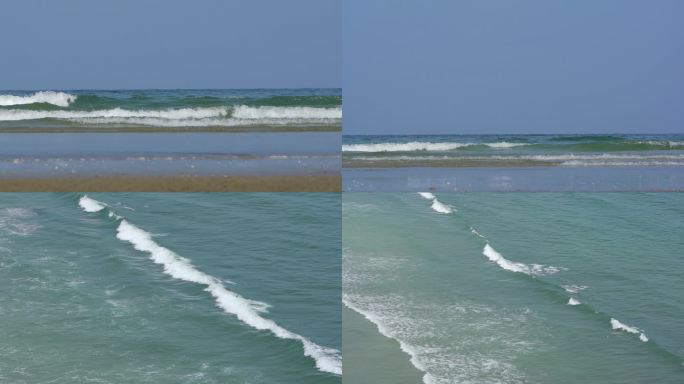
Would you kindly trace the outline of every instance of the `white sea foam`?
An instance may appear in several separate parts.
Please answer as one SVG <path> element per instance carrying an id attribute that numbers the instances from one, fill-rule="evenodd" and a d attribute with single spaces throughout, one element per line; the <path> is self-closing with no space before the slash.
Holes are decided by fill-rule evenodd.
<path id="1" fill-rule="evenodd" d="M 494 143 L 487 143 L 486 145 L 491 148 L 498 149 L 504 149 L 523 146 L 529 145 L 530 144 L 522 143 L 501 142 L 496 142 Z"/>
<path id="2" fill-rule="evenodd" d="M 420 360 L 418 349 L 404 341 L 396 338 L 383 323 L 380 317 L 370 311 L 366 311 L 355 305 L 343 295 L 343 304 L 350 309 L 358 313 L 376 326 L 379 333 L 385 337 L 395 340 L 399 343 L 400 349 L 410 357 L 410 361 L 413 366 L 424 373 L 423 380 L 424 384 L 431 384 L 436 382 L 434 377 L 426 371 L 426 368 Z"/>
<path id="3" fill-rule="evenodd" d="M 576 299 L 571 297 L 568 301 L 567 305 L 575 306 L 581 304 L 581 302 Z"/>
<path id="4" fill-rule="evenodd" d="M 127 124 L 157 126 L 229 126 L 252 125 L 288 125 L 311 124 L 331 124 L 338 123 L 341 118 L 341 108 L 284 107 L 259 107 L 237 106 L 233 108 L 225 107 L 185 108 L 156 110 L 130 110 L 118 108 L 88 111 L 42 111 L 16 109 L 0 110 L 0 121 L 16 121 L 46 119 L 58 119 L 87 124 Z"/>
<path id="5" fill-rule="evenodd" d="M 527 265 L 527 264 L 512 261 L 507 259 L 493 248 L 488 242 L 484 247 L 483 253 L 490 261 L 494 262 L 502 268 L 509 271 L 523 273 L 529 275 L 534 275 L 538 276 L 556 273 L 564 269 L 563 268 L 551 266 L 546 266 L 538 264 Z"/>
<path id="6" fill-rule="evenodd" d="M 381 335 L 397 341 L 401 350 L 408 355 L 411 364 L 423 374 L 422 381 L 426 384 L 471 383 L 491 382 L 496 383 L 522 383 L 527 382 L 522 374 L 513 363 L 512 356 L 533 350 L 536 343 L 528 338 L 524 331 L 527 320 L 523 313 L 497 312 L 485 306 L 461 302 L 448 305 L 417 301 L 401 295 L 385 295 L 354 293 L 355 288 L 350 288 L 343 295 L 343 302 L 346 307 L 358 313 L 373 324 Z M 452 330 L 453 324 L 459 324 L 461 336 L 454 343 Z M 471 354 L 474 349 L 482 353 Z M 483 317 L 485 313 L 492 316 Z"/>
<path id="7" fill-rule="evenodd" d="M 444 143 L 422 142 L 408 142 L 406 143 L 385 143 L 363 144 L 346 144 L 342 146 L 342 152 L 397 152 L 420 151 L 447 151 L 457 149 L 471 144 L 466 143 Z"/>
<path id="8" fill-rule="evenodd" d="M 477 236 L 486 240 L 486 237 L 478 232 L 475 228 L 471 227 L 470 230 L 471 228 L 471 233 L 472 233 Z"/>
<path id="9" fill-rule="evenodd" d="M 494 262 L 504 269 L 515 272 L 519 272 L 527 274 L 530 274 L 530 270 L 525 264 L 521 263 L 513 262 L 505 258 L 492 247 L 487 243 L 483 249 L 483 253 L 490 261 Z"/>
<path id="10" fill-rule="evenodd" d="M 524 143 L 495 142 L 493 143 L 470 143 L 448 142 L 423 142 L 413 141 L 415 142 L 397 143 L 383 143 L 361 144 L 346 144 L 342 146 L 342 152 L 394 152 L 431 151 L 449 151 L 461 148 L 482 145 L 495 149 L 503 149 L 528 145 Z"/>
<path id="11" fill-rule="evenodd" d="M 282 107 L 260 106 L 256 107 L 240 105 L 235 107 L 232 113 L 233 117 L 239 119 L 342 119 L 342 112 L 341 108 L 326 108 L 304 107 Z"/>
<path id="12" fill-rule="evenodd" d="M 478 156 L 467 156 L 460 154 L 458 156 L 436 155 L 394 155 L 389 154 L 382 156 L 368 156 L 358 155 L 353 157 L 354 160 L 365 161 L 403 161 L 407 162 L 416 161 L 445 161 L 449 160 L 462 161 L 485 161 L 489 162 L 493 161 L 502 162 L 529 161 L 557 163 L 561 166 L 575 167 L 586 166 L 677 166 L 684 165 L 684 154 L 670 154 L 666 155 L 646 154 L 602 154 L 580 155 L 571 154 L 555 155 L 526 155 L 504 156 L 500 155 Z"/>
<path id="13" fill-rule="evenodd" d="M 640 341 L 645 342 L 649 340 L 645 334 L 641 329 L 635 327 L 629 326 L 617 320 L 618 319 L 611 318 L 610 321 L 612 329 L 622 331 L 633 334 L 638 334 Z"/>
<path id="14" fill-rule="evenodd" d="M 561 287 L 566 291 L 570 293 L 578 293 L 578 292 L 587 288 L 588 288 L 588 286 L 580 285 L 562 285 Z"/>
<path id="15" fill-rule="evenodd" d="M 684 162 L 680 161 L 667 161 L 649 160 L 647 159 L 643 161 L 580 161 L 576 160 L 564 162 L 560 164 L 564 166 L 579 167 L 590 167 L 595 166 L 606 167 L 613 166 L 620 167 L 643 166 L 684 166 Z"/>
<path id="16" fill-rule="evenodd" d="M 148 253 L 152 261 L 163 266 L 164 272 L 174 278 L 199 284 L 206 285 L 205 291 L 209 292 L 214 298 L 218 306 L 228 313 L 234 315 L 245 324 L 259 330 L 268 330 L 278 338 L 296 340 L 302 343 L 305 355 L 312 358 L 320 371 L 342 375 L 342 359 L 338 350 L 321 346 L 303 336 L 290 331 L 280 326 L 272 320 L 263 317 L 259 314 L 267 311 L 269 304 L 244 298 L 240 295 L 225 288 L 220 280 L 195 268 L 189 260 L 160 245 L 154 241 L 151 234 L 110 212 L 121 220 L 117 229 L 117 238 L 130 244 L 137 250 Z M 79 203 L 83 209 L 89 212 L 96 212 L 102 209 L 105 204 L 83 196 Z"/>
<path id="17" fill-rule="evenodd" d="M 208 108 L 188 108 L 157 110 L 128 110 L 120 108 L 116 108 L 103 110 L 83 111 L 43 111 L 10 109 L 8 110 L 0 110 L 0 121 L 9 121 L 30 120 L 50 118 L 55 119 L 71 119 L 114 118 L 155 118 L 173 120 L 202 119 L 220 117 L 229 115 L 229 108 L 215 107 Z"/>
<path id="18" fill-rule="evenodd" d="M 439 213 L 448 214 L 453 212 L 453 208 L 451 206 L 443 204 L 439 200 L 435 198 L 432 202 L 431 208 L 435 211 Z"/>
<path id="19" fill-rule="evenodd" d="M 283 328 L 270 319 L 263 318 L 259 314 L 268 308 L 267 304 L 250 300 L 226 289 L 218 279 L 196 269 L 188 260 L 157 244 L 152 238 L 151 234 L 122 219 L 117 230 L 117 238 L 130 243 L 138 250 L 149 253 L 151 258 L 154 262 L 163 266 L 165 273 L 175 278 L 206 285 L 205 290 L 215 298 L 218 306 L 228 313 L 233 314 L 244 323 L 257 329 L 270 331 L 279 338 L 297 340 L 301 342 L 304 348 L 304 354 L 314 359 L 319 370 L 340 375 L 342 371 L 342 361 L 337 350 L 320 346 L 300 335 Z"/>
<path id="20" fill-rule="evenodd" d="M 32 220 L 37 214 L 34 210 L 27 208 L 20 208 L 10 208 L 0 209 L 0 231 L 6 232 L 10 235 L 15 236 L 29 236 L 42 227 L 41 225 L 32 221 Z M 0 246 L 0 250 L 7 249 Z"/>
<path id="21" fill-rule="evenodd" d="M 454 211 L 453 207 L 448 205 L 444 204 L 438 200 L 434 194 L 429 192 L 419 192 L 418 194 L 425 199 L 432 200 L 431 208 L 435 211 L 439 213 L 448 214 Z"/>
<path id="22" fill-rule="evenodd" d="M 419 192 L 418 194 L 422 197 L 426 199 L 427 199 L 431 200 L 436 198 L 436 197 L 433 193 L 427 192 Z"/>
<path id="23" fill-rule="evenodd" d="M 77 96 L 63 92 L 45 91 L 41 91 L 27 96 L 5 95 L 0 95 L 0 106 L 8 106 L 29 104 L 38 103 L 47 103 L 63 107 L 67 107 L 76 100 Z"/>
<path id="24" fill-rule="evenodd" d="M 79 204 L 82 209 L 86 212 L 90 212 L 91 213 L 100 211 L 105 208 L 105 204 L 98 201 L 90 198 L 86 194 L 79 199 Z"/>

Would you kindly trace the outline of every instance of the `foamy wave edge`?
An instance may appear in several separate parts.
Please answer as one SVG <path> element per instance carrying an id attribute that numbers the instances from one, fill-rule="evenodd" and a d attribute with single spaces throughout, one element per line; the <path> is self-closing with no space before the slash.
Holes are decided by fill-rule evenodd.
<path id="1" fill-rule="evenodd" d="M 448 151 L 466 147 L 477 146 L 481 145 L 496 149 L 503 149 L 529 145 L 525 143 L 496 142 L 490 143 L 468 143 L 446 142 L 441 143 L 431 142 L 418 142 L 417 141 L 404 143 L 385 143 L 363 144 L 346 144 L 342 146 L 342 152 L 400 152 L 423 151 Z"/>
<path id="2" fill-rule="evenodd" d="M 152 239 L 152 235 L 110 211 L 109 216 L 120 220 L 116 237 L 120 240 L 130 243 L 136 250 L 148 253 L 152 261 L 163 266 L 165 273 L 176 279 L 206 285 L 205 291 L 209 292 L 214 298 L 217 305 L 227 313 L 234 315 L 245 324 L 259 330 L 268 330 L 278 338 L 296 340 L 302 343 L 305 355 L 313 359 L 318 370 L 338 375 L 342 375 L 342 360 L 340 351 L 319 345 L 303 336 L 285 329 L 272 320 L 263 317 L 259 314 L 265 311 L 269 304 L 247 299 L 225 288 L 220 280 L 195 268 L 189 260 L 158 244 Z M 102 211 L 108 205 L 84 195 L 79 201 L 79 205 L 84 211 L 92 213 Z"/>
<path id="3" fill-rule="evenodd" d="M 475 228 L 471 227 L 471 233 L 485 240 L 485 244 L 483 250 L 483 254 L 487 259 L 496 264 L 503 269 L 512 272 L 521 273 L 532 276 L 540 276 L 552 274 L 559 272 L 566 268 L 551 266 L 547 266 L 539 264 L 533 264 L 529 265 L 524 263 L 512 261 L 507 259 L 500 253 L 491 246 L 489 240 L 485 236 L 478 232 Z"/>
<path id="4" fill-rule="evenodd" d="M 287 107 L 255 107 L 239 105 L 231 107 L 176 108 L 178 109 L 150 110 L 143 109 L 135 110 L 116 108 L 89 111 L 59 110 L 54 111 L 15 109 L 0 110 L 0 121 L 14 121 L 48 119 L 57 119 L 95 123 L 123 123 L 132 122 L 142 124 L 168 123 L 176 121 L 181 121 L 185 123 L 200 122 L 205 119 L 213 119 L 212 124 L 221 123 L 216 119 L 229 119 L 248 123 L 252 121 L 261 122 L 271 122 L 300 120 L 305 121 L 310 120 L 323 122 L 328 121 L 336 122 L 342 118 L 341 108 Z"/>
<path id="5" fill-rule="evenodd" d="M 21 105 L 39 103 L 46 103 L 62 107 L 67 107 L 77 99 L 77 96 L 63 92 L 45 91 L 40 91 L 27 96 L 7 95 L 0 95 L 0 106 L 6 106 Z"/>
<path id="6" fill-rule="evenodd" d="M 395 340 L 400 344 L 400 349 L 410 357 L 411 364 L 417 369 L 424 373 L 423 380 L 424 384 L 431 384 L 436 382 L 433 376 L 427 372 L 425 366 L 420 361 L 417 353 L 414 347 L 403 341 L 394 337 L 389 330 L 385 328 L 385 327 L 379 319 L 378 316 L 369 311 L 366 311 L 353 304 L 348 298 L 343 295 L 342 303 L 348 308 L 356 312 L 375 325 L 380 334 L 390 339 Z"/>
<path id="7" fill-rule="evenodd" d="M 440 202 L 434 194 L 430 192 L 418 192 L 419 195 L 424 198 L 432 201 L 431 208 L 435 211 L 442 214 L 448 214 L 453 213 L 455 209 L 451 206 Z"/>
<path id="8" fill-rule="evenodd" d="M 617 330 L 639 335 L 639 340 L 643 342 L 648 342 L 649 339 L 641 329 L 627 325 L 612 317 L 610 320 L 611 327 L 613 330 Z"/>

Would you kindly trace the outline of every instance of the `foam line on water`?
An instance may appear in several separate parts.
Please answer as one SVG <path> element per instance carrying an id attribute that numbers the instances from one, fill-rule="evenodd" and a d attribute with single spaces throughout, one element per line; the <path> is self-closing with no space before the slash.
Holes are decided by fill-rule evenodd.
<path id="1" fill-rule="evenodd" d="M 132 245 L 136 250 L 147 253 L 154 263 L 162 265 L 165 273 L 177 279 L 204 285 L 206 291 L 214 297 L 217 305 L 227 313 L 234 315 L 245 324 L 259 330 L 269 331 L 278 338 L 300 341 L 303 346 L 304 355 L 313 359 L 317 368 L 321 371 L 338 375 L 342 375 L 342 359 L 338 350 L 318 345 L 307 338 L 282 327 L 272 320 L 262 317 L 261 313 L 266 312 L 268 304 L 248 299 L 236 293 L 225 288 L 219 279 L 199 270 L 187 259 L 160 245 L 153 240 L 152 234 L 138 227 L 110 211 L 120 221 L 117 230 L 117 238 Z M 84 195 L 79 201 L 79 205 L 87 212 L 99 212 L 107 205 Z"/>
<path id="2" fill-rule="evenodd" d="M 587 288 L 588 288 L 588 286 L 580 285 L 563 285 L 561 286 L 566 292 L 571 293 L 578 293 L 578 292 Z"/>
<path id="3" fill-rule="evenodd" d="M 436 197 L 433 193 L 429 192 L 418 192 L 419 195 L 424 198 L 430 200 L 435 199 Z"/>
<path id="4" fill-rule="evenodd" d="M 572 297 L 568 300 L 568 301 L 567 305 L 574 306 L 579 305 L 582 303 L 576 299 Z"/>
<path id="5" fill-rule="evenodd" d="M 398 342 L 402 351 L 409 355 L 411 364 L 420 371 L 424 373 L 423 380 L 424 384 L 431 384 L 435 382 L 433 376 L 426 372 L 426 367 L 419 361 L 418 354 L 415 348 L 402 340 L 395 338 L 392 334 L 384 325 L 380 319 L 380 317 L 369 311 L 366 311 L 356 306 L 343 296 L 343 304 L 348 308 L 356 312 L 375 325 L 380 334 L 388 338 Z"/>
<path id="6" fill-rule="evenodd" d="M 62 107 L 67 107 L 76 100 L 77 96 L 63 92 L 45 91 L 40 91 L 27 96 L 7 95 L 0 95 L 0 106 L 5 106 L 22 105 L 38 103 L 46 103 Z"/>
<path id="7" fill-rule="evenodd" d="M 436 198 L 432 200 L 432 203 L 431 208 L 438 213 L 449 214 L 453 212 L 453 208 L 440 202 L 440 201 Z"/>
<path id="8" fill-rule="evenodd" d="M 92 213 L 101 211 L 106 208 L 105 204 L 98 201 L 90 198 L 86 194 L 79 199 L 79 206 L 86 212 Z"/>
<path id="9" fill-rule="evenodd" d="M 435 211 L 442 214 L 449 214 L 454 212 L 454 208 L 439 201 L 436 196 L 432 193 L 428 192 L 419 192 L 418 194 L 422 197 L 432 201 L 431 208 Z"/>
<path id="10" fill-rule="evenodd" d="M 420 151 L 424 152 L 437 151 L 450 151 L 465 147 L 480 146 L 486 146 L 495 149 L 504 149 L 527 145 L 529 144 L 523 143 L 497 142 L 487 143 L 470 143 L 448 142 L 422 142 L 415 141 L 403 143 L 383 143 L 361 144 L 346 144 L 342 146 L 342 152 L 409 152 Z"/>
<path id="11" fill-rule="evenodd" d="M 649 339 L 641 329 L 631 326 L 625 324 L 614 318 L 611 318 L 610 321 L 611 327 L 613 330 L 617 330 L 639 335 L 639 340 L 646 343 Z"/>
<path id="12" fill-rule="evenodd" d="M 287 107 L 254 107 L 237 105 L 233 107 L 209 107 L 165 109 L 157 110 L 143 109 L 133 110 L 118 108 L 86 111 L 82 110 L 42 110 L 6 109 L 0 110 L 0 121 L 15 121 L 45 119 L 59 119 L 85 122 L 90 123 L 128 123 L 151 124 L 164 122 L 169 123 L 175 121 L 196 122 L 207 119 L 214 125 L 228 120 L 234 124 L 241 121 L 245 124 L 291 121 L 312 121 L 317 122 L 336 121 L 342 118 L 341 108 Z"/>
<path id="13" fill-rule="evenodd" d="M 304 107 L 274 107 L 264 106 L 254 107 L 241 105 L 235 107 L 232 114 L 233 118 L 244 119 L 342 119 L 342 108 L 326 108 Z"/>

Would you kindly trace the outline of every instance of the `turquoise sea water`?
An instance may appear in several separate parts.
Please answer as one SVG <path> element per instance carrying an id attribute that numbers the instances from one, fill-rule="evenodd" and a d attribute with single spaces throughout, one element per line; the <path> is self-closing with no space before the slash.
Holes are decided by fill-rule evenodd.
<path id="1" fill-rule="evenodd" d="M 182 127 L 186 128 L 275 126 L 282 127 L 321 127 L 332 126 L 339 127 L 341 120 L 341 89 L 277 89 L 217 90 L 143 90 L 78 90 L 56 91 L 0 91 L 0 131 L 4 128 L 55 128 L 84 127 L 94 129 L 108 127 Z"/>
<path id="2" fill-rule="evenodd" d="M 684 306 L 681 299 L 684 295 L 682 252 L 684 223 L 684 193 L 485 193 L 420 195 L 413 193 L 346 193 L 343 197 L 343 300 L 347 307 L 343 329 L 344 353 L 355 357 L 345 360 L 345 383 L 415 383 L 421 375 L 424 383 L 680 383 L 684 381 Z M 365 335 L 374 330 L 377 339 L 369 349 L 372 338 Z M 402 370 L 408 372 L 404 380 L 392 373 Z M 388 377 L 382 369 L 392 369 Z"/>
<path id="3" fill-rule="evenodd" d="M 86 198 L 77 194 L 23 194 L 0 194 L 0 383 L 340 383 L 340 206 L 340 194 L 93 194 Z"/>

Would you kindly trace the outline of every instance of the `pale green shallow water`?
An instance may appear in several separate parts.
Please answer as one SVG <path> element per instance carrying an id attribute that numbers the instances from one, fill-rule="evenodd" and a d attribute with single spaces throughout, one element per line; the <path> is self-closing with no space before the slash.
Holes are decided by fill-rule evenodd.
<path id="1" fill-rule="evenodd" d="M 107 215 L 110 210 L 147 233 L 156 244 L 190 260 L 196 270 L 220 279 L 218 284 L 243 297 L 269 304 L 268 312 L 259 315 L 323 347 L 341 350 L 340 277 L 340 194 L 238 194 L 96 194 L 89 196 L 110 205 L 101 211 L 89 213 L 79 207 L 79 194 L 0 194 L 0 357 L 0 383 L 341 383 L 341 377 L 317 368 L 315 360 L 305 355 L 302 342 L 276 337 L 273 333 L 252 327 L 221 308 L 203 285 L 172 277 L 145 252 L 134 249 L 131 243 L 116 238 L 121 221 Z"/>
<path id="2" fill-rule="evenodd" d="M 344 353 L 355 351 L 354 359 L 345 360 L 345 372 L 367 372 L 372 382 L 350 374 L 345 383 L 394 383 L 390 375 L 398 369 L 412 370 L 427 383 L 684 383 L 684 304 L 683 260 L 684 194 L 594 193 L 502 193 L 436 194 L 439 202 L 452 207 L 452 213 L 439 213 L 431 208 L 432 201 L 417 194 L 348 193 L 343 196 L 343 294 L 345 303 L 367 318 L 343 323 Z M 377 339 L 376 348 L 363 347 L 373 339 L 362 336 L 372 330 L 381 338 L 377 325 L 391 343 Z M 495 263 L 483 254 L 487 244 L 505 259 Z M 634 333 L 612 327 L 611 318 L 636 329 Z M 570 298 L 580 301 L 580 305 L 568 305 Z M 392 370 L 386 376 L 381 369 Z"/>

